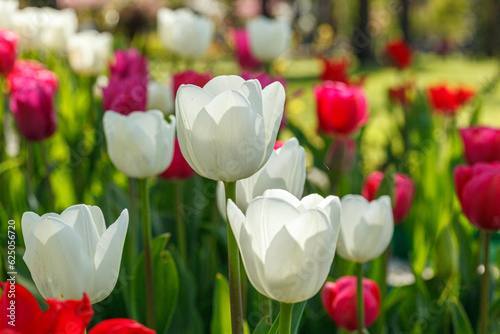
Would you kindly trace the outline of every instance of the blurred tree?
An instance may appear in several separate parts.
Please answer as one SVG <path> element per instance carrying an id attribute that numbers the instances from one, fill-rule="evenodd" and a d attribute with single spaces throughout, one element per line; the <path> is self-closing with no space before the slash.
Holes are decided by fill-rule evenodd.
<path id="1" fill-rule="evenodd" d="M 407 43 L 410 43 L 410 39 L 409 26 L 410 25 L 409 20 L 409 10 L 410 0 L 400 0 L 401 4 L 400 23 L 401 29 L 403 33 L 404 38 Z"/>
<path id="2" fill-rule="evenodd" d="M 359 20 L 356 27 L 354 29 L 352 43 L 355 52 L 359 58 L 363 62 L 370 62 L 374 60 L 373 54 L 371 50 L 371 34 L 369 24 L 369 17 L 370 9 L 369 0 L 359 0 L 359 6 L 358 10 Z"/>
<path id="3" fill-rule="evenodd" d="M 475 39 L 477 43 L 476 49 L 487 54 L 490 57 L 500 53 L 500 0 L 473 0 L 474 5 L 477 10 L 476 18 L 477 26 Z"/>

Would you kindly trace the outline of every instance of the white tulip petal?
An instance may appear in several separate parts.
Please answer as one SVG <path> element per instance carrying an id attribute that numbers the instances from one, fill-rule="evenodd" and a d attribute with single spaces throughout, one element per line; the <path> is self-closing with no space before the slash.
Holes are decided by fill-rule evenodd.
<path id="1" fill-rule="evenodd" d="M 302 208 L 300 200 L 299 200 L 289 192 L 285 190 L 281 189 L 269 189 L 264 192 L 263 196 L 266 198 L 282 199 L 294 207 L 299 210 L 303 209 Z"/>
<path id="2" fill-rule="evenodd" d="M 32 230 L 41 219 L 41 217 L 35 213 L 33 212 L 25 212 L 22 217 L 21 223 L 23 236 L 28 236 L 31 232 Z"/>
<path id="3" fill-rule="evenodd" d="M 226 76 L 218 76 L 210 80 L 203 88 L 203 90 L 215 97 L 220 94 L 229 90 L 237 90 L 245 83 L 244 79 L 238 76 L 234 75 L 228 75 Z"/>
<path id="4" fill-rule="evenodd" d="M 265 135 L 266 133 L 265 141 L 267 145 L 266 149 L 267 158 L 275 147 L 274 146 L 284 112 L 284 107 L 286 98 L 286 94 L 283 85 L 278 82 L 274 82 L 263 89 L 262 94 L 264 122 L 265 126 Z M 267 161 L 267 159 L 263 162 Z"/>
<path id="5" fill-rule="evenodd" d="M 255 79 L 253 80 L 249 80 L 244 82 L 237 90 L 243 94 L 247 98 L 250 103 L 251 109 L 263 118 L 264 118 L 263 111 L 263 107 L 262 88 L 260 82 Z"/>
<path id="6" fill-rule="evenodd" d="M 104 233 L 98 243 L 94 260 L 95 273 L 93 290 L 91 294 L 91 303 L 96 303 L 107 297 L 112 291 L 117 282 L 124 243 L 127 231 L 129 219 L 128 211 L 125 209 L 118 218 Z"/>
<path id="7" fill-rule="evenodd" d="M 236 240 L 240 240 L 240 232 L 245 221 L 245 217 L 241 211 L 231 199 L 230 198 L 227 202 L 227 212 L 228 218 Z"/>
<path id="8" fill-rule="evenodd" d="M 106 229 L 106 226 L 103 214 L 101 209 L 97 206 L 87 206 L 90 211 L 97 230 L 100 237 L 102 235 Z"/>
<path id="9" fill-rule="evenodd" d="M 23 257 L 24 260 L 30 270 L 32 277 L 39 291 L 44 298 L 77 299 L 81 299 L 83 292 L 90 291 L 92 284 L 94 272 L 91 262 L 86 253 L 82 252 L 82 242 L 79 236 L 73 231 L 69 225 L 58 219 L 54 218 L 46 218 L 41 221 L 32 229 L 30 234 L 26 236 L 26 251 Z"/>

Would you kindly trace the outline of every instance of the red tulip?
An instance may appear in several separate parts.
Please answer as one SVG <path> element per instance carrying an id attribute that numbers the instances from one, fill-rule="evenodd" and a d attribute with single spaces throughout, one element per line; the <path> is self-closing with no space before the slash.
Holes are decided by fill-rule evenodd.
<path id="1" fill-rule="evenodd" d="M 463 141 L 466 160 L 470 164 L 474 164 L 478 162 L 487 162 L 500 161 L 500 129 L 496 129 L 488 127 L 472 127 L 468 128 L 460 129 L 460 133 Z"/>
<path id="2" fill-rule="evenodd" d="M 444 85 L 436 85 L 438 86 L 433 86 L 428 89 L 429 99 L 432 106 L 435 111 L 447 115 L 452 115 L 456 113 L 460 106 L 468 102 L 475 94 L 473 90 L 463 87 L 456 89 L 451 88 Z"/>
<path id="3" fill-rule="evenodd" d="M 202 74 L 191 70 L 175 74 L 173 77 L 173 81 L 174 99 L 175 99 L 177 92 L 178 88 L 183 84 L 190 84 L 202 87 L 212 79 L 212 75 L 208 73 Z"/>
<path id="4" fill-rule="evenodd" d="M 357 293 L 356 289 L 357 279 L 356 277 L 345 276 L 338 279 L 335 283 L 327 282 L 323 288 L 321 294 L 323 305 L 326 310 L 337 326 L 352 331 L 357 330 L 357 304 L 356 297 Z M 364 302 L 365 328 L 368 328 L 376 319 L 380 312 L 380 291 L 376 282 L 369 279 L 363 278 L 363 294 Z"/>
<path id="5" fill-rule="evenodd" d="M 50 87 L 46 87 L 39 81 L 35 79 L 19 77 L 16 80 L 16 89 L 11 91 L 10 98 L 10 107 L 19 129 L 21 133 L 27 140 L 34 141 L 39 141 L 50 137 L 55 131 L 57 126 L 56 115 L 54 108 L 54 93 Z"/>
<path id="6" fill-rule="evenodd" d="M 49 89 L 54 93 L 58 90 L 58 79 L 55 73 L 48 70 L 41 64 L 35 61 L 27 60 L 19 60 L 16 61 L 12 70 L 9 74 L 7 78 L 10 86 L 10 90 L 13 91 L 25 84 L 26 79 L 36 80 L 39 84 L 43 86 L 44 88 Z"/>
<path id="7" fill-rule="evenodd" d="M 394 177 L 395 179 L 395 188 L 394 193 L 395 197 L 393 209 L 394 222 L 397 224 L 402 222 L 405 218 L 411 207 L 413 201 L 415 190 L 415 183 L 407 176 L 397 172 Z M 370 173 L 365 181 L 361 194 L 369 201 L 371 201 L 375 199 L 380 186 L 385 175 L 379 171 L 374 172 Z"/>
<path id="8" fill-rule="evenodd" d="M 253 69 L 261 67 L 262 63 L 254 57 L 251 53 L 248 35 L 246 29 L 234 29 L 233 32 L 233 36 L 234 42 L 236 49 L 236 57 L 239 64 L 242 68 L 247 69 Z"/>
<path id="9" fill-rule="evenodd" d="M 182 180 L 187 179 L 194 175 L 195 172 L 190 166 L 184 158 L 181 151 L 177 138 L 175 138 L 174 152 L 172 162 L 168 168 L 162 173 L 159 176 L 164 179 L 171 180 Z"/>
<path id="10" fill-rule="evenodd" d="M 406 83 L 406 84 L 389 88 L 389 98 L 392 104 L 399 104 L 405 108 L 409 107 L 413 100 L 415 93 L 415 87 L 413 83 Z"/>
<path id="11" fill-rule="evenodd" d="M 4 293 L 0 299 L 0 305 L 4 311 L 14 302 L 15 308 L 15 326 L 13 326 L 8 313 L 3 311 L 0 326 L 1 333 L 9 333 L 24 334 L 50 334 L 54 333 L 75 334 L 80 334 L 84 332 L 93 315 L 93 310 L 87 295 L 85 293 L 82 300 L 75 300 L 59 301 L 55 299 L 47 299 L 48 309 L 43 313 L 34 297 L 23 287 L 17 284 L 4 283 L 0 283 Z"/>
<path id="12" fill-rule="evenodd" d="M 461 105 L 465 104 L 471 100 L 475 95 L 475 91 L 472 89 L 464 87 L 459 87 L 456 92 L 457 98 L 458 103 Z"/>
<path id="13" fill-rule="evenodd" d="M 17 34 L 13 32 L 8 30 L 0 29 L 0 74 L 6 74 L 12 70 L 17 56 L 17 45 L 18 39 Z"/>
<path id="14" fill-rule="evenodd" d="M 367 112 L 367 101 L 363 89 L 358 87 L 351 87 L 339 82 L 324 81 L 322 85 L 314 88 L 314 92 L 316 96 L 318 120 L 319 129 L 323 132 L 329 135 L 338 135 L 343 136 L 351 134 L 367 122 L 369 116 Z"/>
<path id="15" fill-rule="evenodd" d="M 399 40 L 394 40 L 389 42 L 386 46 L 386 53 L 391 62 L 400 69 L 403 69 L 411 66 L 412 60 L 412 51 L 409 45 L 403 40 L 397 39 Z"/>
<path id="16" fill-rule="evenodd" d="M 345 84 L 349 84 L 349 79 L 348 70 L 350 66 L 350 61 L 344 58 L 340 59 L 335 59 L 329 60 L 324 57 L 320 58 L 323 63 L 323 70 L 320 75 L 320 79 L 324 81 L 334 81 L 341 82 Z"/>
<path id="17" fill-rule="evenodd" d="M 110 67 L 111 77 L 122 78 L 126 78 L 137 75 L 141 77 L 148 77 L 148 70 L 146 57 L 142 56 L 137 49 L 130 49 L 128 50 L 117 50 L 115 53 L 115 62 Z"/>
<path id="18" fill-rule="evenodd" d="M 91 329 L 87 334 L 155 334 L 156 331 L 149 329 L 138 323 L 132 320 L 128 319 L 109 319 L 111 320 L 106 320 L 100 323 Z"/>
<path id="19" fill-rule="evenodd" d="M 458 198 L 462 206 L 462 211 L 472 224 L 481 229 L 495 231 L 500 230 L 500 162 L 484 163 L 480 162 L 470 166 L 459 166 L 455 168 L 454 175 L 455 187 Z"/>

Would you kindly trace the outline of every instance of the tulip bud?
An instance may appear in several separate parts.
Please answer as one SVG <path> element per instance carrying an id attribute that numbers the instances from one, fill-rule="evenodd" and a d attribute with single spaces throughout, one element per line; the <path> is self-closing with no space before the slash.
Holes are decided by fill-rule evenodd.
<path id="1" fill-rule="evenodd" d="M 17 124 L 20 132 L 27 140 L 34 141 L 39 141 L 50 137 L 55 131 L 57 126 L 56 115 L 54 108 L 54 92 L 49 88 L 44 87 L 41 83 L 34 79 L 31 79 L 27 78 L 17 78 L 16 81 L 19 86 L 10 93 L 10 107 Z"/>
<path id="2" fill-rule="evenodd" d="M 369 202 L 363 197 L 359 195 L 346 195 L 341 199 L 342 209 L 341 227 L 337 250 L 339 255 L 344 259 L 359 263 L 367 262 L 376 258 L 384 252 L 392 239 L 394 228 L 393 216 L 391 208 L 391 202 L 389 196 L 383 196 L 373 201 Z"/>
<path id="3" fill-rule="evenodd" d="M 214 32 L 214 25 L 210 20 L 205 17 L 197 15 L 187 8 L 183 8 L 175 10 L 163 8 L 158 11 L 157 18 L 158 34 L 164 48 L 185 57 L 198 57 L 205 53 L 212 40 Z"/>
<path id="4" fill-rule="evenodd" d="M 40 293 L 45 299 L 53 298 L 66 300 L 80 298 L 83 293 L 88 293 L 91 303 L 96 303 L 106 298 L 112 291 L 118 279 L 121 257 L 128 224 L 128 210 L 124 210 L 114 224 L 110 225 L 107 229 L 102 212 L 99 207 L 83 205 L 76 205 L 68 208 L 60 215 L 51 212 L 40 217 L 32 212 L 24 212 L 22 219 L 22 229 L 26 246 L 26 250 L 23 258 Z"/>
<path id="5" fill-rule="evenodd" d="M 68 40 L 67 47 L 68 56 L 70 65 L 75 72 L 83 75 L 96 76 L 106 69 L 108 60 L 111 56 L 112 52 L 113 37 L 109 32 L 102 33 L 92 30 L 86 30 L 74 35 Z"/>
<path id="6" fill-rule="evenodd" d="M 325 283 L 321 294 L 323 306 L 334 322 L 338 326 L 349 331 L 357 330 L 357 299 L 356 301 L 357 292 L 356 288 L 357 284 L 357 277 L 346 276 L 338 279 L 335 283 L 329 282 Z M 365 328 L 371 326 L 377 318 L 380 312 L 380 291 L 376 282 L 369 279 L 363 278 L 362 282 L 363 286 L 363 291 L 365 323 Z"/>
<path id="7" fill-rule="evenodd" d="M 192 169 L 184 158 L 181 151 L 177 138 L 175 138 L 174 152 L 172 161 L 169 167 L 162 173 L 159 176 L 164 179 L 169 180 L 182 180 L 187 179 L 194 175 L 195 171 Z"/>
<path id="8" fill-rule="evenodd" d="M 267 162 L 258 172 L 248 178 L 236 181 L 236 203 L 241 210 L 245 213 L 249 204 L 255 197 L 260 196 L 268 189 L 282 189 L 288 191 L 297 198 L 301 198 L 305 183 L 306 174 L 305 151 L 296 138 L 291 138 L 284 143 L 282 147 L 276 148 Z M 223 183 L 219 181 L 217 189 L 217 202 L 219 211 L 224 218 L 226 215 L 226 200 Z"/>
<path id="9" fill-rule="evenodd" d="M 464 143 L 465 157 L 469 164 L 474 164 L 478 162 L 487 162 L 500 161 L 500 129 L 498 129 L 487 127 L 473 127 L 469 128 L 460 129 L 460 134 Z"/>
<path id="10" fill-rule="evenodd" d="M 133 112 L 126 116 L 120 114 L 112 111 L 105 112 L 103 121 L 108 153 L 115 167 L 127 176 L 137 178 L 143 178 L 155 176 L 161 173 L 169 166 L 172 161 L 174 145 L 175 123 L 175 117 L 170 115 L 170 124 L 166 122 L 162 113 L 156 110 L 144 112 Z"/>
<path id="11" fill-rule="evenodd" d="M 172 79 L 173 83 L 173 95 L 175 100 L 178 90 L 181 85 L 189 84 L 201 87 L 205 86 L 213 77 L 210 73 L 201 74 L 195 71 L 189 70 L 184 72 L 178 73 L 175 74 Z"/>
<path id="12" fill-rule="evenodd" d="M 213 79 L 202 88 L 192 85 L 183 85 L 179 88 L 176 100 L 177 129 L 179 144 L 184 157 L 193 169 L 200 175 L 214 180 L 225 181 L 234 181 L 247 178 L 257 172 L 267 161 L 272 153 L 283 112 L 285 93 L 283 86 L 276 82 L 263 89 L 257 80 L 246 81 L 239 76 L 220 76 Z"/>
<path id="13" fill-rule="evenodd" d="M 396 173 L 394 179 L 395 183 L 394 196 L 395 194 L 393 212 L 395 224 L 401 223 L 405 218 L 411 207 L 413 201 L 415 190 L 415 183 L 407 176 L 400 173 Z M 375 199 L 381 184 L 384 178 L 384 174 L 378 170 L 374 172 L 370 173 L 365 181 L 361 194 L 369 201 L 371 201 Z"/>
<path id="14" fill-rule="evenodd" d="M 0 29 L 0 75 L 5 75 L 13 69 L 17 55 L 17 45 L 18 37 L 14 32 L 7 30 Z"/>
<path id="15" fill-rule="evenodd" d="M 500 162 L 484 163 L 479 162 L 472 166 L 459 166 L 455 168 L 454 175 L 455 187 L 458 198 L 462 206 L 462 211 L 472 224 L 481 229 L 492 231 L 496 231 L 500 229 L 500 206 L 498 205 L 500 196 Z"/>
<path id="16" fill-rule="evenodd" d="M 236 58 L 240 66 L 245 69 L 253 69 L 258 68 L 262 66 L 261 62 L 254 57 L 251 52 L 250 47 L 249 37 L 246 29 L 234 29 L 233 32 L 233 38 L 235 46 L 236 52 Z"/>
<path id="17" fill-rule="evenodd" d="M 403 69 L 411 66 L 412 60 L 412 51 L 409 45 L 403 40 L 396 40 L 389 42 L 386 46 L 386 54 L 393 65 L 394 65 L 400 69 Z"/>
<path id="18" fill-rule="evenodd" d="M 15 15 L 17 15 L 18 10 L 19 6 L 19 1 L 17 0 L 2 0 L 4 1 L 0 1 L 0 28 L 12 29 L 13 28 L 12 24 L 12 20 Z"/>
<path id="19" fill-rule="evenodd" d="M 249 35 L 251 52 L 254 57 L 263 62 L 269 62 L 273 60 L 289 49 L 291 40 L 292 30 L 289 22 L 279 19 L 271 19 L 263 16 L 259 16 L 249 21 L 246 26 L 246 29 Z"/>
<path id="20" fill-rule="evenodd" d="M 251 283 L 258 292 L 274 300 L 287 303 L 296 303 L 309 299 L 317 293 L 327 277 L 334 256 L 339 227 L 341 210 L 339 199 L 335 196 L 322 197 L 316 194 L 309 195 L 300 201 L 285 190 L 266 190 L 263 195 L 256 198 L 251 202 L 244 215 L 232 200 L 228 200 L 227 214 L 236 240 L 238 244 L 247 275 Z"/>
<path id="21" fill-rule="evenodd" d="M 320 59 L 323 64 L 323 68 L 319 78 L 323 81 L 341 82 L 348 85 L 350 80 L 349 79 L 348 70 L 350 66 L 350 62 L 347 58 L 329 60 L 325 58 L 321 57 Z"/>
<path id="22" fill-rule="evenodd" d="M 367 110 L 367 102 L 363 88 L 358 87 L 351 87 L 339 82 L 331 82 L 327 81 L 320 86 L 315 87 L 314 92 L 316 99 L 317 106 L 318 124 L 319 130 L 328 135 L 346 136 L 356 131 L 359 127 L 364 125 L 367 121 L 369 117 Z"/>
<path id="23" fill-rule="evenodd" d="M 174 112 L 174 99 L 172 87 L 169 85 L 164 85 L 152 80 L 150 80 L 148 84 L 147 95 L 147 110 L 158 110 L 162 111 L 166 116 Z"/>
<path id="24" fill-rule="evenodd" d="M 156 332 L 140 324 L 135 321 L 128 319 L 109 319 L 99 323 L 90 330 L 87 334 L 138 334 L 155 334 Z"/>

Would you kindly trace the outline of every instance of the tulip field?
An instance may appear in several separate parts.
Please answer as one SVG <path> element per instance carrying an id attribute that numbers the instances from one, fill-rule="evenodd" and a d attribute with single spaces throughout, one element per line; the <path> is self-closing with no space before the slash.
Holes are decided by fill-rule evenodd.
<path id="1" fill-rule="evenodd" d="M 346 333 L 399 334 L 500 334 L 500 93 L 500 65 L 487 49 L 484 55 L 460 40 L 454 21 L 445 19 L 428 29 L 454 29 L 453 40 L 430 44 L 420 35 L 410 41 L 407 29 L 363 30 L 370 42 L 367 48 L 355 36 L 349 43 L 342 39 L 347 20 L 324 19 L 320 13 L 313 40 L 305 31 L 312 17 L 301 14 L 312 1 L 135 1 L 63 0 L 39 2 L 0 0 L 0 334 L 202 334 L 251 334 Z M 380 6 L 391 1 L 372 1 L 371 20 L 380 18 Z M 317 5 L 335 4 L 330 11 L 339 10 L 339 1 L 318 1 Z M 470 0 L 459 0 L 456 8 L 469 4 Z"/>

